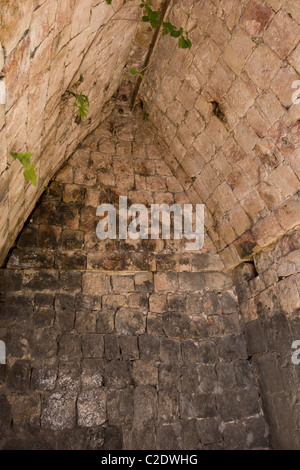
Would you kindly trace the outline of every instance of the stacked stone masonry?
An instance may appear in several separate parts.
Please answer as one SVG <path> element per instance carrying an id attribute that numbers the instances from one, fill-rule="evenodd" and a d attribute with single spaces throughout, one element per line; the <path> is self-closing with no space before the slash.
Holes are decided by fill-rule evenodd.
<path id="1" fill-rule="evenodd" d="M 236 294 L 231 277 L 224 272 L 224 266 L 218 255 L 213 252 L 187 255 L 179 252 L 183 241 L 171 240 L 145 240 L 132 246 L 116 240 L 101 243 L 95 235 L 97 220 L 95 216 L 96 207 L 102 202 L 118 203 L 118 194 L 128 195 L 131 201 L 146 202 L 183 200 L 184 192 L 164 162 L 151 136 L 152 124 L 136 125 L 142 118 L 142 112 L 131 118 L 123 118 L 123 126 L 117 118 L 112 136 L 111 121 L 98 128 L 73 155 L 58 174 L 30 219 L 8 261 L 7 268 L 1 271 L 1 307 L 0 332 L 8 350 L 7 366 L 1 366 L 1 440 L 3 448 L 156 449 L 249 449 L 268 447 L 268 431 L 262 412 L 258 389 L 249 363 Z"/>
<path id="2" fill-rule="evenodd" d="M 0 264 L 0 336 L 7 348 L 7 365 L 0 365 L 0 446 L 6 449 L 300 449 L 299 366 L 291 362 L 293 341 L 300 340 L 299 147 L 300 106 L 295 95 L 300 78 L 300 7 L 296 0 L 154 0 L 156 7 L 168 6 L 165 19 L 190 31 L 192 50 L 180 50 L 174 37 L 158 36 L 154 44 L 152 28 L 123 18 L 139 19 L 141 12 L 135 1 L 112 0 L 112 6 L 104 0 L 27 0 L 23 2 L 6 1 L 0 12 L 0 86 L 5 82 L 6 104 L 0 104 Z M 118 205 L 119 195 L 128 196 L 128 203 L 205 204 L 205 242 L 201 252 L 186 252 L 184 240 L 98 240 L 96 207 L 103 202 Z M 25 182 L 20 164 L 9 157 L 9 152 L 33 151 L 38 173 L 37 189 Z M 86 93 L 92 102 L 87 120 L 79 124 L 72 99 L 66 98 L 66 89 Z M 130 75 L 130 66 L 142 69 L 149 58 L 144 81 Z M 134 110 L 128 106 L 135 96 Z"/>
<path id="3" fill-rule="evenodd" d="M 300 10 L 298 1 L 289 0 L 275 1 L 251 0 L 204 0 L 195 2 L 183 0 L 174 3 L 170 15 L 171 22 L 180 24 L 189 31 L 193 46 L 189 54 L 178 48 L 176 42 L 168 36 L 161 38 L 141 92 L 146 109 L 172 154 L 169 163 L 174 173 L 185 185 L 185 189 L 193 201 L 205 203 L 207 228 L 227 267 L 231 268 L 263 247 L 268 245 L 299 224 L 299 173 L 299 104 L 293 103 L 293 83 L 300 80 L 299 54 L 300 50 Z"/>

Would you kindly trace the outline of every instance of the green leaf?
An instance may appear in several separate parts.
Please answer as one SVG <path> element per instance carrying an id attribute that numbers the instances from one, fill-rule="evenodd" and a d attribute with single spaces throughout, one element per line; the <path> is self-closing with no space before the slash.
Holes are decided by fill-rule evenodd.
<path id="1" fill-rule="evenodd" d="M 181 34 L 180 32 L 175 30 L 176 31 L 173 31 L 170 33 L 171 37 L 177 38 L 182 35 Z"/>
<path id="2" fill-rule="evenodd" d="M 133 75 L 135 75 L 139 73 L 137 69 L 135 68 L 137 67 L 133 67 L 130 69 L 130 73 Z"/>
<path id="3" fill-rule="evenodd" d="M 34 187 L 35 186 L 37 185 L 37 177 L 35 171 L 35 169 L 36 165 L 34 165 L 28 169 L 25 170 L 24 173 L 23 172 L 26 181 L 30 180 Z"/>
<path id="4" fill-rule="evenodd" d="M 25 153 L 18 153 L 10 152 L 10 154 L 14 159 L 18 159 L 23 166 L 27 169 L 30 169 L 30 159 L 33 154 L 28 152 L 24 154 Z"/>
<path id="5" fill-rule="evenodd" d="M 112 2 L 112 0 L 106 0 L 107 4 L 109 4 L 109 6 Z"/>
<path id="6" fill-rule="evenodd" d="M 133 67 L 130 69 L 130 73 L 133 75 L 138 75 L 143 79 L 144 77 L 140 71 L 135 68 L 137 67 Z"/>
<path id="7" fill-rule="evenodd" d="M 142 17 L 142 21 L 145 22 L 150 22 L 150 21 L 149 17 L 145 15 L 145 16 Z"/>
<path id="8" fill-rule="evenodd" d="M 190 48 L 189 45 L 189 44 L 186 39 L 182 36 L 179 39 L 179 48 L 185 49 Z"/>

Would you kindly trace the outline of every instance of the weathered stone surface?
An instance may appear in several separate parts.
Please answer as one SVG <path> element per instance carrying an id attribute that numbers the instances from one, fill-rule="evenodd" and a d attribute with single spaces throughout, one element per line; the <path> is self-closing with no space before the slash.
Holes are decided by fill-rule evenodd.
<path id="1" fill-rule="evenodd" d="M 79 395 L 77 403 L 78 419 L 78 425 L 85 427 L 90 427 L 102 425 L 106 420 L 106 392 L 100 389 L 98 390 L 93 390 L 81 392 Z"/>
<path id="2" fill-rule="evenodd" d="M 55 393 L 51 395 L 46 399 L 42 409 L 41 422 L 42 427 L 49 428 L 54 430 L 69 429 L 73 428 L 75 424 L 75 404 L 76 396 L 72 393 L 68 392 L 64 394 L 60 393 Z"/>

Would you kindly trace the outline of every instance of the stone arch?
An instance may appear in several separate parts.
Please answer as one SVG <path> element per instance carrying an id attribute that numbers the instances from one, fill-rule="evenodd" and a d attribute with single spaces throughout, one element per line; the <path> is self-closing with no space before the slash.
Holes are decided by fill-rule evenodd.
<path id="1" fill-rule="evenodd" d="M 124 63 L 142 66 L 152 34 L 144 29 L 128 30 L 128 40 L 119 50 L 117 30 L 123 22 L 114 22 L 114 14 L 123 14 L 122 5 L 110 14 L 103 2 L 91 2 L 91 13 L 82 32 L 75 13 L 81 1 L 73 2 L 57 2 L 52 28 L 44 26 L 61 49 L 51 59 L 75 79 L 67 85 L 78 82 L 83 68 L 87 72 L 84 86 L 95 99 L 93 120 L 77 128 L 73 123 L 74 113 L 59 100 L 65 86 L 54 86 L 52 91 L 59 96 L 58 121 L 53 138 L 50 109 L 56 109 L 56 100 L 51 96 L 43 115 L 45 134 L 40 153 L 40 188 L 34 193 L 27 186 L 25 204 L 16 189 L 23 177 L 11 178 L 15 167 L 1 167 L 3 238 L 2 261 L 44 187 L 59 168 L 17 240 L 1 272 L 1 335 L 8 347 L 8 366 L 0 366 L 1 408 L 3 412 L 2 447 L 7 448 L 168 448 L 299 448 L 298 370 L 291 362 L 292 342 L 299 338 L 299 219 L 298 108 L 292 101 L 292 85 L 299 77 L 299 12 L 292 2 L 219 0 L 215 1 L 169 3 L 168 18 L 187 27 L 195 47 L 190 52 L 178 50 L 171 38 L 158 38 L 151 44 L 152 57 L 146 81 L 136 89 L 134 80 L 119 84 Z M 100 243 L 95 234 L 95 211 L 99 202 L 116 203 L 119 195 L 128 195 L 131 202 L 204 203 L 206 208 L 206 229 L 204 250 L 188 255 L 179 241 L 146 240 L 141 243 L 114 241 Z M 1 38 L 5 54 L 5 79 L 9 89 L 5 128 L 0 130 L 0 140 L 24 140 L 18 126 L 24 94 L 32 92 L 32 75 L 41 83 L 37 62 L 25 62 L 25 50 L 31 50 L 35 19 L 48 12 L 46 2 L 25 17 L 30 31 L 19 43 L 18 30 L 11 44 Z M 23 81 L 10 97 L 13 74 L 29 69 L 29 89 Z M 113 81 L 101 66 L 94 68 L 95 55 L 101 60 L 99 48 L 108 55 L 108 71 L 116 65 Z M 72 36 L 66 46 L 73 59 L 67 65 L 59 43 L 70 28 Z M 33 51 L 38 55 L 48 50 L 47 38 L 40 38 Z M 128 110 L 132 94 L 143 103 L 143 109 Z M 68 24 L 60 23 L 59 12 L 68 5 Z M 84 38 L 81 59 L 77 64 L 78 39 Z"/>

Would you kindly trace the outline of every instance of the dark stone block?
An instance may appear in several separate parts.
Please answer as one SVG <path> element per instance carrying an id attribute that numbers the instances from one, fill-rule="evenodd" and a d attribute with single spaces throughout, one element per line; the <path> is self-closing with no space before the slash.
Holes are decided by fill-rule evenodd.
<path id="1" fill-rule="evenodd" d="M 209 365 L 201 365 L 197 367 L 197 371 L 199 380 L 199 389 L 202 393 L 207 394 L 214 393 L 217 388 L 217 377 L 215 369 L 215 366 Z"/>
<path id="2" fill-rule="evenodd" d="M 138 273 L 136 274 L 134 279 L 135 283 L 135 290 L 141 292 L 153 292 L 154 286 L 153 275 L 154 274 L 150 272 L 148 273 Z"/>
<path id="3" fill-rule="evenodd" d="M 235 371 L 236 379 L 238 386 L 242 388 L 247 388 L 254 385 L 255 381 L 251 366 L 249 362 L 250 361 L 244 360 L 242 361 L 238 361 L 234 363 L 234 367 Z"/>
<path id="4" fill-rule="evenodd" d="M 168 337 L 173 338 L 186 339 L 190 337 L 191 333 L 191 328 L 190 319 L 187 314 L 182 313 L 170 312 L 166 312 L 163 316 L 163 325 L 165 333 Z"/>
<path id="5" fill-rule="evenodd" d="M 34 298 L 34 304 L 35 306 L 48 307 L 54 306 L 54 296 L 53 294 L 43 293 L 37 293 Z"/>
<path id="6" fill-rule="evenodd" d="M 223 432 L 223 435 L 225 443 L 226 449 L 231 450 L 245 450 L 248 448 L 247 443 L 247 437 L 246 433 L 245 428 L 242 423 L 238 423 L 227 423 Z"/>
<path id="7" fill-rule="evenodd" d="M 139 351 L 137 337 L 133 336 L 124 336 L 119 338 L 121 354 L 123 360 L 130 360 L 139 359 Z"/>
<path id="8" fill-rule="evenodd" d="M 238 309 L 238 305 L 237 300 L 233 295 L 227 292 L 220 294 L 220 300 L 223 313 L 226 314 L 237 313 Z"/>
<path id="9" fill-rule="evenodd" d="M 127 450 L 152 450 L 156 448 L 156 430 L 154 426 L 143 426 L 138 428 L 134 427 L 124 430 L 124 448 Z"/>
<path id="10" fill-rule="evenodd" d="M 243 417 L 253 416 L 259 413 L 260 413 L 261 409 L 260 407 L 258 391 L 256 387 L 252 387 L 252 388 L 244 390 L 239 391 L 239 401 L 241 413 Z"/>
<path id="11" fill-rule="evenodd" d="M 22 272 L 8 269 L 2 269 L 4 270 L 0 270 L 0 292 L 3 293 L 22 290 Z"/>
<path id="12" fill-rule="evenodd" d="M 198 372 L 195 366 L 196 365 L 185 365 L 180 368 L 180 375 L 179 388 L 180 392 L 185 393 L 198 393 L 200 390 L 200 384 Z"/>
<path id="13" fill-rule="evenodd" d="M 200 450 L 202 447 L 200 440 L 200 438 L 197 425 L 198 420 L 194 419 L 189 419 L 191 420 L 183 420 L 181 424 L 182 424 L 181 428 L 182 444 L 182 449 L 187 450 Z M 198 421 L 200 422 L 204 421 L 202 420 Z"/>
<path id="14" fill-rule="evenodd" d="M 83 357 L 86 358 L 102 358 L 104 354 L 104 339 L 103 335 L 95 334 L 87 334 L 82 336 L 82 343 Z"/>
<path id="15" fill-rule="evenodd" d="M 212 292 L 208 291 L 210 292 L 205 292 L 202 298 L 202 303 L 203 309 L 202 311 L 207 315 L 221 315 L 222 313 L 222 309 L 218 294 L 216 292 Z"/>
<path id="16" fill-rule="evenodd" d="M 282 313 L 278 313 L 272 317 L 268 323 L 265 328 L 268 339 L 269 350 L 277 352 L 281 357 L 288 356 L 288 363 L 290 360 L 291 346 L 293 342 L 293 337 L 291 333 L 290 326 L 289 322 L 286 316 Z"/>
<path id="17" fill-rule="evenodd" d="M 28 225 L 22 232 L 19 239 L 17 243 L 18 248 L 26 248 L 37 247 L 37 242 L 38 226 Z"/>
<path id="18" fill-rule="evenodd" d="M 63 332 L 69 331 L 74 328 L 75 320 L 74 296 L 70 294 L 56 294 L 55 301 L 55 309 L 56 313 L 55 320 L 55 327 L 59 330 Z"/>
<path id="19" fill-rule="evenodd" d="M 224 362 L 220 362 L 220 363 L 216 365 L 216 369 L 218 380 L 219 386 L 221 387 L 222 391 L 225 391 L 229 389 L 236 389 L 237 387 L 235 372 L 234 366 L 232 363 Z"/>
<path id="20" fill-rule="evenodd" d="M 159 338 L 155 337 L 155 336 L 144 334 L 146 335 L 141 335 L 138 340 L 139 342 L 140 358 L 144 360 L 149 360 L 154 361 L 159 360 L 160 344 Z"/>
<path id="21" fill-rule="evenodd" d="M 175 424 L 167 424 L 158 426 L 157 431 L 157 449 L 166 451 L 167 450 L 181 450 L 182 446 L 181 441 L 181 436 L 182 428 L 181 424 L 177 423 Z"/>
<path id="22" fill-rule="evenodd" d="M 265 353 L 268 349 L 264 327 L 260 320 L 256 320 L 246 324 L 245 328 L 246 340 L 248 352 L 250 356 L 257 354 Z"/>
<path id="23" fill-rule="evenodd" d="M 31 377 L 31 387 L 33 390 L 52 391 L 55 387 L 57 376 L 58 366 L 55 362 L 54 364 L 48 363 L 43 363 L 41 364 L 34 364 L 33 367 Z"/>
<path id="24" fill-rule="evenodd" d="M 123 448 L 123 441 L 122 428 L 120 427 L 106 427 L 104 431 L 104 443 L 102 449 L 103 450 L 122 450 Z"/>
<path id="25" fill-rule="evenodd" d="M 29 387 L 31 365 L 29 361 L 17 360 L 9 370 L 7 383 L 8 387 L 20 393 L 25 392 Z"/>
<path id="26" fill-rule="evenodd" d="M 184 312 L 186 308 L 186 301 L 184 296 L 176 294 L 169 294 L 167 298 L 168 308 L 169 310 L 174 311 Z"/>
<path id="27" fill-rule="evenodd" d="M 61 338 L 59 342 L 59 352 L 58 352 L 60 359 L 67 360 L 74 360 L 80 359 L 81 355 L 81 345 L 80 336 L 73 334 L 65 333 Z"/>
<path id="28" fill-rule="evenodd" d="M 87 264 L 86 255 L 82 253 L 78 252 L 66 253 L 61 253 L 57 252 L 56 255 L 55 261 L 55 265 L 58 269 L 65 270 L 63 269 L 70 270 L 81 270 L 86 269 Z"/>
<path id="29" fill-rule="evenodd" d="M 9 268 L 15 268 L 19 269 L 21 268 L 26 269 L 30 268 L 41 269 L 50 269 L 54 267 L 54 253 L 49 251 L 48 252 L 41 249 L 37 249 L 28 251 L 16 248 L 9 259 L 7 266 Z"/>
<path id="30" fill-rule="evenodd" d="M 222 393 L 216 395 L 217 406 L 218 414 L 222 417 L 223 421 L 231 421 L 240 419 L 242 417 L 240 407 L 240 396 L 238 392 L 234 391 L 229 392 L 228 389 Z"/>
<path id="31" fill-rule="evenodd" d="M 176 390 L 163 390 L 159 391 L 158 396 L 158 418 L 159 422 L 170 423 L 178 421 L 179 417 L 179 411 L 178 394 Z"/>
<path id="32" fill-rule="evenodd" d="M 99 426 L 88 429 L 86 435 L 86 440 L 84 444 L 83 450 L 99 450 L 103 447 L 105 439 L 105 428 L 101 426 Z"/>
<path id="33" fill-rule="evenodd" d="M 54 271 L 47 272 L 45 271 L 34 272 L 31 276 L 24 277 L 23 282 L 23 288 L 38 292 L 46 290 L 55 291 L 59 288 L 58 281 L 58 273 Z"/>
<path id="34" fill-rule="evenodd" d="M 35 430 L 39 428 L 40 420 L 40 411 L 41 407 L 39 395 L 18 395 L 13 398 L 13 429 L 15 435 L 20 432 L 28 435 Z"/>
<path id="35" fill-rule="evenodd" d="M 260 416 L 247 419 L 245 423 L 246 427 L 247 436 L 250 436 L 247 440 L 248 445 L 250 449 L 265 449 L 269 448 L 268 435 L 268 431 L 266 425 L 265 420 L 263 416 Z"/>
<path id="36" fill-rule="evenodd" d="M 223 360 L 228 361 L 239 359 L 245 359 L 249 356 L 247 354 L 246 347 L 244 337 L 240 336 L 225 336 L 217 340 L 219 350 L 219 355 Z"/>
<path id="37" fill-rule="evenodd" d="M 61 362 L 59 366 L 59 371 L 57 383 L 58 390 L 67 391 L 78 390 L 80 385 L 81 367 L 79 362 Z"/>
<path id="38" fill-rule="evenodd" d="M 180 401 L 180 415 L 186 418 L 210 418 L 215 417 L 217 413 L 215 399 L 214 395 L 206 394 L 195 394 L 179 393 Z"/>
<path id="39" fill-rule="evenodd" d="M 119 338 L 115 335 L 107 335 L 104 337 L 105 347 L 105 356 L 108 361 L 117 360 L 120 358 L 121 351 L 120 350 Z"/>
<path id="40" fill-rule="evenodd" d="M 211 364 L 209 363 L 216 364 L 218 361 L 218 351 L 216 345 L 213 341 L 205 341 L 200 343 L 199 342 L 198 348 L 199 358 L 199 362 L 205 364 Z"/>
<path id="41" fill-rule="evenodd" d="M 21 327 L 16 327 L 12 330 L 8 332 L 5 340 L 6 346 L 7 358 L 24 358 L 31 354 L 31 348 L 30 346 L 32 342 L 32 332 L 24 323 Z"/>
<path id="42" fill-rule="evenodd" d="M 135 427 L 148 426 L 156 423 L 158 409 L 157 411 L 158 403 L 157 392 L 155 387 L 149 386 L 137 386 L 134 391 L 134 423 Z"/>
<path id="43" fill-rule="evenodd" d="M 178 341 L 162 337 L 160 343 L 160 358 L 163 363 L 172 364 L 177 364 L 180 359 L 180 342 Z"/>
<path id="44" fill-rule="evenodd" d="M 199 360 L 199 352 L 198 345 L 192 341 L 191 340 L 181 341 L 181 351 L 182 359 L 185 364 L 189 364 L 193 363 L 198 364 Z"/>
<path id="45" fill-rule="evenodd" d="M 36 329 L 37 328 L 50 328 L 52 327 L 54 323 L 55 313 L 54 307 L 35 307 L 35 310 L 33 316 L 33 323 Z"/>
<path id="46" fill-rule="evenodd" d="M 112 334 L 114 331 L 114 326 L 115 310 L 106 308 L 102 310 L 104 311 L 99 312 L 97 322 L 97 332 L 103 334 Z"/>
<path id="47" fill-rule="evenodd" d="M 93 311 L 100 310 L 101 308 L 101 296 L 99 295 L 92 295 L 80 293 L 76 295 L 75 302 L 75 307 L 76 311 Z"/>
<path id="48" fill-rule="evenodd" d="M 86 450 L 87 430 L 82 428 L 73 428 L 71 431 L 67 429 L 61 431 L 56 434 L 56 450 L 60 450 L 64 451 L 71 450 Z"/>
<path id="49" fill-rule="evenodd" d="M 216 443 L 222 441 L 222 435 L 220 429 L 220 425 L 221 423 L 220 418 L 205 418 L 207 419 L 197 420 L 197 429 L 201 442 L 201 444 L 206 445 Z"/>
<path id="50" fill-rule="evenodd" d="M 103 361 L 98 359 L 83 359 L 82 364 L 81 383 L 82 389 L 96 389 L 102 387 L 104 384 L 104 373 L 105 367 Z"/>
<path id="51" fill-rule="evenodd" d="M 227 314 L 222 316 L 222 318 L 224 325 L 224 332 L 225 334 L 234 335 L 239 335 L 242 333 L 241 328 L 241 318 L 239 314 L 238 314 L 232 313 L 234 314 Z"/>
<path id="52" fill-rule="evenodd" d="M 0 395 L 0 422 L 1 428 L 4 427 L 9 427 L 11 423 L 12 415 L 11 405 L 10 404 L 6 396 L 2 395 Z"/>
<path id="53" fill-rule="evenodd" d="M 130 363 L 124 362 L 112 362 L 107 364 L 105 368 L 105 385 L 110 388 L 115 389 L 120 389 L 128 387 L 133 385 L 132 373 Z"/>
<path id="54" fill-rule="evenodd" d="M 205 274 L 203 273 L 194 273 L 184 272 L 178 274 L 179 278 L 179 284 L 180 290 L 187 291 L 201 291 L 204 289 L 205 285 Z"/>
<path id="55" fill-rule="evenodd" d="M 60 241 L 61 233 L 61 229 L 58 227 L 53 226 L 49 226 L 45 225 L 47 226 L 41 226 L 39 227 L 38 238 L 38 244 L 39 248 L 44 249 L 48 249 L 52 250 L 57 249 L 58 246 Z"/>
<path id="56" fill-rule="evenodd" d="M 133 419 L 134 404 L 133 397 L 133 389 L 130 390 L 126 389 L 124 390 L 112 390 L 108 391 L 107 402 L 108 424 L 114 426 L 122 426 L 131 424 Z"/>
<path id="57" fill-rule="evenodd" d="M 162 390 L 171 389 L 175 390 L 178 388 L 179 382 L 179 368 L 178 364 L 162 363 L 164 364 L 160 364 L 159 369 L 159 389 Z"/>
<path id="58" fill-rule="evenodd" d="M 255 369 L 260 391 L 263 397 L 267 393 L 273 393 L 283 391 L 284 387 L 281 376 L 280 369 L 276 353 L 266 353 L 265 355 L 254 357 L 252 360 Z"/>
<path id="59" fill-rule="evenodd" d="M 79 272 L 61 272 L 60 274 L 59 285 L 60 291 L 72 292 L 74 294 L 81 291 L 81 273 Z"/>

